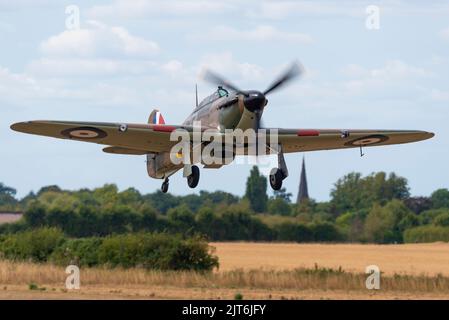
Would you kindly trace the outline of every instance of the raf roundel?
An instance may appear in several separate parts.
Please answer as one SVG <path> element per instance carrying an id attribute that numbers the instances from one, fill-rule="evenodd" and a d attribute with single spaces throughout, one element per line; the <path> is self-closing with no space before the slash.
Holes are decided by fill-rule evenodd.
<path id="1" fill-rule="evenodd" d="M 76 127 L 78 128 L 73 128 L 67 129 L 62 131 L 61 134 L 68 138 L 83 139 L 90 139 L 103 138 L 107 136 L 107 133 L 97 128 L 91 127 Z"/>
<path id="2" fill-rule="evenodd" d="M 369 135 L 371 136 L 367 136 L 350 141 L 345 144 L 347 146 L 356 146 L 354 147 L 363 146 L 374 145 L 388 140 L 388 137 L 384 135 Z"/>

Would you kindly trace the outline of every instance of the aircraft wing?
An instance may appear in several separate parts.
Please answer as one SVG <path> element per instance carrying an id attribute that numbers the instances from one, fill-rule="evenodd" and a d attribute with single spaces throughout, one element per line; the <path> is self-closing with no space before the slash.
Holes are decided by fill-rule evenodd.
<path id="1" fill-rule="evenodd" d="M 10 127 L 15 131 L 58 138 L 101 144 L 109 146 L 102 150 L 108 153 L 138 155 L 149 153 L 168 152 L 178 141 L 170 141 L 170 135 L 174 130 L 182 129 L 192 133 L 194 127 L 181 125 L 141 124 L 108 123 L 96 122 L 41 121 L 29 121 L 14 124 Z M 339 149 L 364 146 L 376 146 L 414 142 L 431 138 L 435 135 L 430 132 L 410 130 L 356 130 L 334 129 L 276 129 L 278 133 L 278 142 L 282 144 L 284 153 L 322 150 Z"/>
<path id="2" fill-rule="evenodd" d="M 347 148 L 388 145 L 414 142 L 429 139 L 435 135 L 431 132 L 411 130 L 356 130 L 334 129 L 278 129 L 278 141 L 282 144 L 284 153 L 322 150 L 341 149 Z"/>
<path id="3" fill-rule="evenodd" d="M 11 129 L 17 131 L 32 134 L 58 138 L 101 144 L 110 146 L 103 149 L 104 152 L 118 154 L 123 154 L 140 155 L 148 153 L 155 153 L 168 151 L 179 141 L 170 141 L 170 133 L 178 129 L 183 129 L 189 132 L 193 132 L 193 127 L 189 126 L 177 125 L 179 126 L 156 124 L 128 124 L 118 123 L 84 122 L 52 121 L 29 121 L 12 124 Z"/>

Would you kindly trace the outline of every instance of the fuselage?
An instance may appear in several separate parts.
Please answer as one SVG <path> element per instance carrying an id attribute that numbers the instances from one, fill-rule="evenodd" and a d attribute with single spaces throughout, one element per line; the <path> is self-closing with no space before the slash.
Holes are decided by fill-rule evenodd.
<path id="1" fill-rule="evenodd" d="M 202 100 L 190 115 L 183 123 L 183 125 L 194 126 L 199 121 L 202 128 L 207 128 L 216 129 L 223 132 L 227 129 L 233 130 L 238 129 L 245 131 L 248 129 L 254 129 L 257 125 L 257 117 L 261 117 L 267 101 L 264 95 L 257 91 L 246 91 L 242 93 L 234 91 L 228 91 L 219 86 L 216 91 Z M 170 151 L 157 154 L 147 154 L 147 170 L 150 177 L 163 179 L 168 177 L 184 166 L 181 164 L 173 164 L 170 158 Z"/>
<path id="2" fill-rule="evenodd" d="M 256 115 L 253 109 L 251 110 L 252 95 L 256 96 L 259 92 L 255 91 L 248 91 L 246 97 L 244 94 L 233 91 L 228 91 L 220 87 L 213 93 L 204 99 L 200 103 L 183 123 L 185 125 L 193 125 L 194 122 L 199 121 L 201 122 L 201 126 L 217 129 L 220 131 L 224 131 L 226 129 L 240 129 L 244 130 L 255 127 Z M 262 113 L 267 100 L 264 100 L 263 105 L 258 108 L 258 112 Z"/>

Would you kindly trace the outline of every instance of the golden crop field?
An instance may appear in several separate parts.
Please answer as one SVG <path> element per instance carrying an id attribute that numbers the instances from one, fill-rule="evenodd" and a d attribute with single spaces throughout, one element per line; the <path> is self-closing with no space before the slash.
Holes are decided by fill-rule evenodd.
<path id="1" fill-rule="evenodd" d="M 244 299 L 417 299 L 449 298 L 449 243 L 393 245 L 319 244 L 260 243 L 212 243 L 220 259 L 221 269 L 212 273 L 148 271 L 140 269 L 128 269 L 82 268 L 80 278 L 82 287 L 78 290 L 65 290 L 66 273 L 64 268 L 46 264 L 0 261 L 0 299 L 7 299 L 199 299 L 233 299 L 237 293 L 242 294 Z M 379 265 L 382 273 L 380 290 L 367 290 L 365 286 L 365 267 L 371 264 Z"/>
<path id="2" fill-rule="evenodd" d="M 322 267 L 337 268 L 341 267 L 347 271 L 359 273 L 365 271 L 366 266 L 377 265 L 383 273 L 390 275 L 397 274 L 419 275 L 423 274 L 430 275 L 442 274 L 449 277 L 449 243 L 381 245 L 373 244 L 308 244 L 286 243 L 265 243 L 226 242 L 222 243 L 212 243 L 220 259 L 220 270 L 230 270 L 238 268 L 252 269 L 259 268 L 283 270 L 298 268 L 313 268 L 316 263 Z"/>

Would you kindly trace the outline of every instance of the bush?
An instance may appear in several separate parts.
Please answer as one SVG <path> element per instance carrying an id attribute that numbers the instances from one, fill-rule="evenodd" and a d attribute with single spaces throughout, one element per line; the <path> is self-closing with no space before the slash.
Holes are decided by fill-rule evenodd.
<path id="1" fill-rule="evenodd" d="M 313 241 L 313 233 L 310 228 L 303 224 L 285 222 L 277 226 L 278 240 L 283 241 L 309 242 Z"/>
<path id="2" fill-rule="evenodd" d="M 421 226 L 405 230 L 404 235 L 404 242 L 409 243 L 434 242 L 437 241 L 442 241 L 449 242 L 449 227 L 427 225 L 425 226 Z"/>
<path id="3" fill-rule="evenodd" d="M 76 264 L 80 266 L 101 266 L 130 268 L 131 267 L 141 267 L 149 269 L 170 270 L 187 270 L 208 271 L 218 267 L 218 258 L 212 254 L 212 251 L 207 242 L 198 237 L 183 238 L 179 235 L 173 235 L 157 233 L 146 233 L 119 235 L 100 238 L 66 239 L 58 229 L 50 228 L 45 228 L 9 235 L 3 235 L 0 239 L 0 254 L 5 258 L 12 260 L 29 260 L 37 262 L 51 262 L 60 265 Z"/>
<path id="4" fill-rule="evenodd" d="M 61 245 L 64 240 L 64 236 L 60 230 L 53 228 L 43 228 L 24 232 L 20 232 L 12 235 L 4 236 L 0 244 L 0 250 L 5 258 L 15 260 L 30 260 L 36 262 L 46 262 L 48 258 L 57 247 Z"/>
<path id="5" fill-rule="evenodd" d="M 276 198 L 274 199 L 270 199 L 268 202 L 268 211 L 270 214 L 277 215 L 285 215 L 287 216 L 291 214 L 291 206 L 284 199 L 280 198 Z"/>
<path id="6" fill-rule="evenodd" d="M 314 241 L 321 242 L 325 242 L 338 241 L 342 239 L 342 238 L 335 225 L 331 223 L 327 222 L 323 222 L 321 223 L 315 223 L 310 226 L 313 236 Z"/>
<path id="7" fill-rule="evenodd" d="M 135 267 L 143 267 L 149 269 L 172 270 L 210 270 L 218 266 L 218 258 L 209 254 L 209 247 L 207 243 L 198 237 L 183 239 L 179 236 L 164 234 L 137 234 L 135 235 L 130 235 L 110 236 L 105 238 L 98 249 L 98 256 L 99 264 L 106 265 L 113 267 L 119 266 L 124 268 Z"/>
<path id="8" fill-rule="evenodd" d="M 445 212 L 435 217 L 433 223 L 438 226 L 449 227 L 449 212 Z"/>
<path id="9" fill-rule="evenodd" d="M 65 266 L 67 265 L 74 264 L 80 266 L 86 266 L 91 267 L 99 265 L 98 253 L 98 249 L 102 243 L 102 238 L 92 237 L 94 238 L 70 239 L 66 240 L 62 245 L 55 249 L 50 258 L 50 261 L 56 264 Z"/>
<path id="10" fill-rule="evenodd" d="M 431 194 L 432 207 L 436 209 L 441 208 L 449 208 L 449 190 L 447 189 L 438 189 Z"/>

